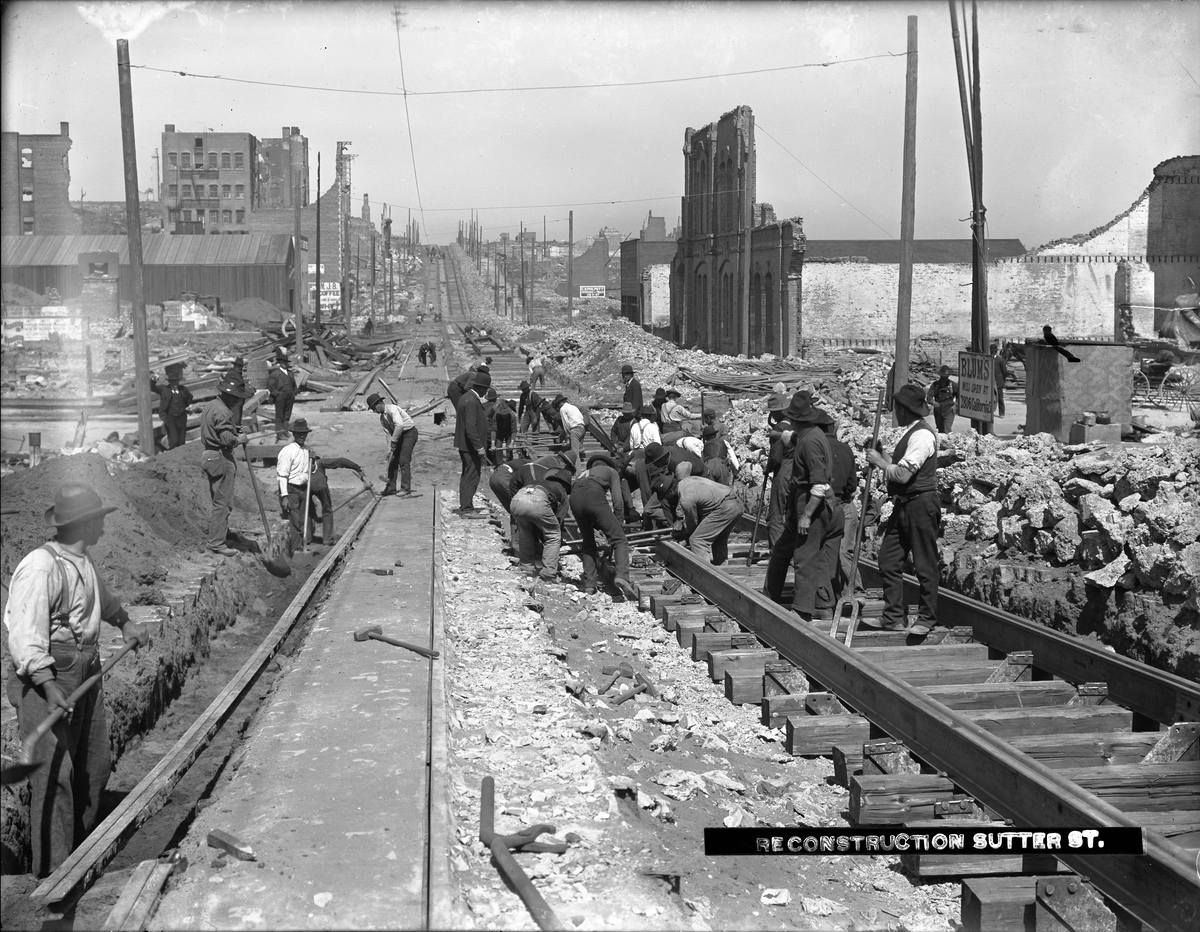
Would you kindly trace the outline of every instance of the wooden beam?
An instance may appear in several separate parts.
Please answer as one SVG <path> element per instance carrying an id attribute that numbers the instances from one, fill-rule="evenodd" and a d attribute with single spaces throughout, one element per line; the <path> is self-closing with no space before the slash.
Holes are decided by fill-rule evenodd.
<path id="1" fill-rule="evenodd" d="M 118 805 L 113 811 L 31 895 L 53 903 L 65 900 L 75 891 L 87 888 L 140 825 L 164 806 L 172 790 L 273 658 L 303 613 L 316 590 L 338 563 L 372 515 L 379 500 L 374 498 L 362 511 L 351 526 L 310 575 L 271 631 L 234 677 L 167 754 Z"/>

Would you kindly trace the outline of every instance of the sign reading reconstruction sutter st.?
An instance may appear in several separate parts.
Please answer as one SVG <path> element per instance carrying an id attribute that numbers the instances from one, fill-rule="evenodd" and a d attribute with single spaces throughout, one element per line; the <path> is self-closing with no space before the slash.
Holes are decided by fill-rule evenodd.
<path id="1" fill-rule="evenodd" d="M 991 356 L 983 354 L 959 352 L 959 397 L 958 410 L 960 415 L 974 420 L 988 422 L 992 422 L 994 362 Z"/>

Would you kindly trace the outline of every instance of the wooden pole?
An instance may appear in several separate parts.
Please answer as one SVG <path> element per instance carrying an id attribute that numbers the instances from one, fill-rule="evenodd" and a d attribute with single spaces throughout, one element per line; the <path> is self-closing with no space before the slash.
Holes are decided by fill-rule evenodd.
<path id="1" fill-rule="evenodd" d="M 573 209 L 569 213 L 569 222 L 567 268 L 567 319 L 568 326 L 573 324 L 573 214 Z"/>
<path id="2" fill-rule="evenodd" d="M 118 39 L 117 47 L 119 95 L 130 270 L 132 281 L 132 303 L 131 312 L 134 337 L 134 356 L 139 446 L 142 453 L 150 457 L 156 456 L 152 418 L 148 334 L 144 296 L 143 259 L 137 168 L 128 40 Z"/>
<path id="3" fill-rule="evenodd" d="M 348 211 L 341 217 L 342 231 L 342 241 L 343 245 L 341 269 L 342 275 L 341 281 L 342 285 L 342 314 L 347 333 L 351 330 L 350 284 L 349 267 L 350 263 L 349 216 Z M 349 189 L 346 193 L 348 207 Z"/>
<path id="4" fill-rule="evenodd" d="M 314 311 L 315 325 L 319 332 L 321 325 L 321 200 L 321 155 L 318 150 L 317 157 L 317 184 L 316 229 L 315 233 L 316 245 L 315 251 L 316 285 L 316 305 Z"/>
<path id="5" fill-rule="evenodd" d="M 522 309 L 523 321 L 527 327 L 529 322 L 528 313 L 528 293 L 526 289 L 524 252 L 524 226 L 522 221 L 520 225 L 519 241 L 520 289 L 521 303 Z"/>
<path id="6" fill-rule="evenodd" d="M 916 144 L 918 37 L 917 16 L 908 16 L 908 36 L 903 154 L 900 256 L 895 361 L 892 385 L 892 395 L 901 386 L 907 384 L 909 376 L 909 363 L 913 260 L 913 241 L 915 224 Z"/>
<path id="7" fill-rule="evenodd" d="M 301 363 L 304 344 L 303 340 L 304 322 L 303 310 L 307 279 L 306 256 L 301 250 L 301 201 L 299 176 L 295 176 L 293 196 L 294 206 L 294 234 L 295 252 L 293 313 L 295 322 L 295 364 Z"/>
<path id="8" fill-rule="evenodd" d="M 740 351 L 749 357 L 751 351 L 750 322 L 751 231 L 753 224 L 753 198 L 747 197 L 745 201 L 743 213 L 739 224 L 742 229 L 742 243 L 739 322 L 741 331 Z M 743 177 L 747 182 L 745 190 L 749 190 L 748 176 L 751 170 L 750 159 L 754 159 L 754 119 L 751 115 L 749 123 L 749 152 L 740 167 Z"/>
<path id="9" fill-rule="evenodd" d="M 527 315 L 527 324 L 532 322 L 534 308 L 535 286 L 536 238 L 536 232 L 531 232 L 532 237 L 530 255 L 529 296 L 529 312 Z"/>
<path id="10" fill-rule="evenodd" d="M 976 251 L 974 258 L 973 291 L 977 296 L 975 303 L 977 308 L 979 353 L 989 352 L 990 336 L 987 297 L 987 270 L 986 209 L 983 196 L 983 147 L 982 136 L 979 38 L 977 20 L 977 4 L 972 0 L 972 68 L 973 74 L 972 107 L 974 188 L 976 201 L 973 228 Z"/>

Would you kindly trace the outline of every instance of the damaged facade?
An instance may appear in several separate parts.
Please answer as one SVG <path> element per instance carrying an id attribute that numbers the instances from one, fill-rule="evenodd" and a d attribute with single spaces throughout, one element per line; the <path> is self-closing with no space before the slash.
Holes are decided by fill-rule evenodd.
<path id="1" fill-rule="evenodd" d="M 797 352 L 800 340 L 800 290 L 805 241 L 800 218 L 777 222 L 769 205 L 756 205 L 754 121 L 750 107 L 741 106 L 699 130 L 685 130 L 685 191 L 682 203 L 682 226 L 671 274 L 671 340 L 682 346 L 694 346 L 710 352 L 756 356 L 766 353 L 784 356 Z"/>
<path id="2" fill-rule="evenodd" d="M 632 322 L 662 335 L 668 334 L 670 322 L 670 267 L 676 251 L 676 241 L 667 236 L 665 218 L 649 214 L 638 238 L 625 240 L 620 246 L 621 296 L 621 314 Z"/>
<path id="3" fill-rule="evenodd" d="M 4 236 L 35 235 L 63 235 L 80 233 L 81 225 L 69 202 L 70 173 L 68 155 L 72 145 L 69 133 L 69 123 L 61 122 L 59 134 L 25 134 L 4 131 L 0 136 L 0 230 Z"/>

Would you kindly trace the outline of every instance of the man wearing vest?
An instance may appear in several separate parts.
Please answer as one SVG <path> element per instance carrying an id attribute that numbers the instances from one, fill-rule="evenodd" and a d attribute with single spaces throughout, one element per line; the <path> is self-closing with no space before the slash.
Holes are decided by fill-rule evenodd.
<path id="1" fill-rule="evenodd" d="M 523 380 L 519 386 L 521 394 L 518 401 L 519 430 L 523 433 L 539 433 L 541 421 L 540 410 L 542 402 L 541 396 L 533 390 L 527 380 Z"/>
<path id="2" fill-rule="evenodd" d="M 831 491 L 833 457 L 826 435 L 817 424 L 820 414 L 813 405 L 810 391 L 795 392 L 785 415 L 796 431 L 788 504 L 784 529 L 771 551 L 764 591 L 773 601 L 781 601 L 789 560 L 794 566 L 794 590 L 792 610 L 806 621 L 831 619 L 833 602 L 831 584 L 834 569 L 832 557 L 844 533 L 844 520 L 841 503 Z"/>
<path id="3" fill-rule="evenodd" d="M 621 369 L 621 377 L 625 386 L 623 400 L 623 405 L 630 405 L 632 411 L 639 411 L 644 404 L 641 383 L 635 376 L 633 367 L 629 364 L 624 364 Z"/>
<path id="4" fill-rule="evenodd" d="M 894 395 L 896 416 L 900 426 L 909 428 L 897 445 L 889 462 L 878 448 L 866 451 L 869 462 L 883 471 L 893 509 L 884 529 L 878 557 L 879 571 L 883 586 L 885 608 L 880 619 L 860 619 L 861 623 L 893 630 L 903 630 L 907 624 L 903 577 L 904 558 L 910 554 L 920 589 L 920 604 L 916 623 L 907 629 L 909 634 L 923 637 L 936 625 L 939 576 L 939 559 L 937 543 L 940 521 L 936 468 L 937 435 L 924 418 L 930 413 L 921 390 L 914 385 L 904 385 Z"/>
<path id="5" fill-rule="evenodd" d="M 291 419 L 297 387 L 286 349 L 278 345 L 275 350 L 276 354 L 275 365 L 268 373 L 267 388 L 269 392 L 269 402 L 274 406 L 276 439 L 281 440 L 285 439 L 288 425 Z"/>
<path id="6" fill-rule="evenodd" d="M 597 561 L 599 553 L 595 535 L 597 529 L 603 533 L 613 547 L 615 567 L 615 584 L 627 601 L 636 597 L 629 579 L 630 550 L 621 520 L 625 510 L 621 480 L 614 460 L 606 454 L 596 453 L 587 460 L 586 469 L 576 475 L 570 493 L 569 504 L 578 526 L 581 540 L 580 555 L 583 566 L 583 582 L 585 595 L 595 593 L 597 586 Z"/>
<path id="7" fill-rule="evenodd" d="M 45 877 L 59 867 L 96 824 L 102 794 L 112 769 L 102 681 L 70 705 L 67 698 L 100 669 L 99 644 L 102 620 L 119 629 L 125 642 L 147 647 L 150 635 L 142 625 L 131 621 L 119 600 L 108 591 L 87 553 L 103 534 L 104 516 L 117 508 L 104 506 L 95 490 L 83 484 L 62 485 L 44 520 L 57 530 L 54 540 L 28 553 L 15 568 L 2 621 L 7 629 L 10 670 L 6 694 L 15 708 L 22 739 L 33 733 L 43 720 L 60 708 L 66 714 L 36 745 L 36 759 L 46 763 L 29 775 L 32 859 L 34 876 Z"/>
<path id="8" fill-rule="evenodd" d="M 160 396 L 159 412 L 163 425 L 167 449 L 174 449 L 186 443 L 187 410 L 193 399 L 192 393 L 181 381 L 183 363 L 178 363 L 165 367 L 168 383 L 164 385 L 158 384 L 157 377 L 152 374 L 150 383 L 151 391 Z"/>
<path id="9" fill-rule="evenodd" d="M 794 434 L 784 415 L 789 403 L 783 393 L 775 393 L 768 398 L 768 433 L 770 445 L 765 472 L 771 479 L 768 508 L 768 542 L 772 549 L 782 534 L 786 522 L 788 493 L 792 468 Z"/>
<path id="10" fill-rule="evenodd" d="M 932 405 L 935 424 L 938 433 L 951 433 L 956 413 L 959 393 L 958 384 L 949 378 L 950 366 L 942 365 L 939 371 L 939 378 L 930 385 L 925 400 Z"/>
<path id="11" fill-rule="evenodd" d="M 487 441 L 487 416 L 483 406 L 482 398 L 491 384 L 490 373 L 481 369 L 475 374 L 471 387 L 465 390 L 458 402 L 456 412 L 455 445 L 460 454 L 461 465 L 460 486 L 460 506 L 455 513 L 467 518 L 486 518 L 487 514 L 474 507 L 473 498 L 480 482 L 482 461 Z"/>
<path id="12" fill-rule="evenodd" d="M 380 415 L 380 424 L 389 438 L 389 456 L 385 488 L 381 494 L 386 496 L 397 494 L 396 483 L 398 471 L 400 476 L 400 494 L 406 497 L 417 497 L 421 494 L 411 491 L 411 460 L 418 437 L 418 431 L 410 415 L 398 405 L 386 401 L 377 393 L 373 393 L 367 399 L 368 409 Z"/>
<path id="13" fill-rule="evenodd" d="M 237 400 L 247 398 L 250 393 L 243 383 L 237 383 L 227 376 L 218 386 L 219 396 L 207 405 L 201 415 L 200 438 L 202 443 L 201 466 L 208 479 L 211 502 L 207 547 L 208 552 L 223 556 L 235 556 L 239 552 L 227 546 L 228 521 L 233 502 L 236 467 L 232 452 L 246 429 L 235 426 L 232 411 Z"/>
<path id="14" fill-rule="evenodd" d="M 661 417 L 661 430 L 664 436 L 669 433 L 684 430 L 684 421 L 694 419 L 695 415 L 687 408 L 679 403 L 680 392 L 673 388 L 665 390 L 666 400 L 661 407 L 660 411 Z"/>

